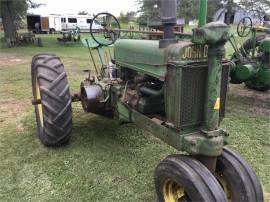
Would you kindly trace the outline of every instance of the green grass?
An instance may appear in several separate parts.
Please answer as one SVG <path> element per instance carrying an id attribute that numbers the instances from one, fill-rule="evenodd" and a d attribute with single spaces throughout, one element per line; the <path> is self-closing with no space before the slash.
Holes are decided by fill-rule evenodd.
<path id="1" fill-rule="evenodd" d="M 46 148 L 38 141 L 33 108 L 30 103 L 31 97 L 31 86 L 30 67 L 31 55 L 42 52 L 52 52 L 61 57 L 66 69 L 70 85 L 73 92 L 78 91 L 80 83 L 86 76 L 81 70 L 88 69 L 91 65 L 88 54 L 87 49 L 79 43 L 72 46 L 62 46 L 56 42 L 57 35 L 41 35 L 45 47 L 30 46 L 11 48 L 1 48 L 0 85 L 0 192 L 0 201 L 154 201 L 155 197 L 153 181 L 153 171 L 160 160 L 170 154 L 178 152 L 174 149 L 156 139 L 150 134 L 139 129 L 134 124 L 120 125 L 115 121 L 95 115 L 84 113 L 79 103 L 73 104 L 74 122 L 73 136 L 69 145 L 58 149 Z M 227 116 L 221 125 L 230 132 L 230 147 L 240 152 L 243 157 L 248 160 L 256 171 L 264 187 L 265 191 L 270 192 L 270 183 L 269 168 L 270 164 L 269 125 L 269 118 L 267 114 L 249 110 L 254 106 L 254 100 L 241 96 L 229 96 L 228 101 Z M 269 110 L 270 105 L 266 103 Z"/>

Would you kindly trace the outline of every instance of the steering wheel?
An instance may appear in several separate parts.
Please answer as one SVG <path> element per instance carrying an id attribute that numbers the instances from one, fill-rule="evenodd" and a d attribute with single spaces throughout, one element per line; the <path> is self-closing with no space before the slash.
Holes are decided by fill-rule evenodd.
<path id="1" fill-rule="evenodd" d="M 243 20 L 242 18 L 238 24 L 237 28 L 237 32 L 240 37 L 244 37 L 248 36 L 252 29 L 252 21 L 250 17 L 244 17 Z"/>
<path id="2" fill-rule="evenodd" d="M 91 22 L 90 27 L 90 33 L 92 37 L 95 42 L 102 46 L 106 46 L 111 45 L 120 37 L 120 25 L 117 19 L 114 15 L 111 14 L 106 12 L 102 12 L 94 16 Z M 103 32 L 103 36 L 102 34 Z"/>
<path id="3" fill-rule="evenodd" d="M 252 18 L 254 24 L 254 21 L 256 25 L 258 22 L 260 26 L 261 24 L 263 19 L 261 15 L 261 12 L 259 10 L 253 9 L 248 11 L 248 16 Z"/>

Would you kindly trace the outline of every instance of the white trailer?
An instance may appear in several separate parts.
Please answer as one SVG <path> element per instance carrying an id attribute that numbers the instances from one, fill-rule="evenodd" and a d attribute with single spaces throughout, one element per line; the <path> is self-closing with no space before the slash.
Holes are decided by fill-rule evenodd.
<path id="1" fill-rule="evenodd" d="M 62 31 L 61 22 L 61 15 L 50 15 L 49 18 L 49 25 L 50 33 L 54 32 L 58 32 Z"/>
<path id="2" fill-rule="evenodd" d="M 43 33 L 51 33 L 58 32 L 62 31 L 61 22 L 61 15 L 45 15 L 47 16 L 29 14 L 27 16 L 27 27 L 29 31 Z M 37 22 L 39 25 L 39 29 L 37 29 L 36 24 Z"/>
<path id="3" fill-rule="evenodd" d="M 53 14 L 44 16 L 38 15 L 28 14 L 27 17 L 27 26 L 29 31 L 37 32 L 37 30 L 35 26 L 36 23 L 39 23 L 39 27 L 38 32 L 43 33 L 51 33 L 64 31 L 68 31 L 77 28 L 75 27 L 79 27 L 81 32 L 89 32 L 93 17 L 89 15 L 75 15 L 69 14 L 63 15 Z M 93 25 L 94 30 L 95 29 L 102 29 L 102 28 L 101 24 L 97 21 L 95 21 Z"/>

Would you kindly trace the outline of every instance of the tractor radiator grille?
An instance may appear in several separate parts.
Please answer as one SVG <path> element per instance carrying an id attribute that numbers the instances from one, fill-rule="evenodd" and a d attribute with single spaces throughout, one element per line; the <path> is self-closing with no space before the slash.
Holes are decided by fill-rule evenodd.
<path id="1" fill-rule="evenodd" d="M 194 127 L 202 125 L 204 118 L 204 109 L 206 92 L 207 72 L 207 62 L 202 62 L 200 63 L 193 63 L 183 67 L 169 67 L 167 71 L 167 77 L 170 78 L 166 80 L 165 101 L 166 111 L 166 115 L 168 122 L 172 123 L 177 129 L 182 129 L 190 127 Z M 222 70 L 221 93 L 221 101 L 220 118 L 223 118 L 225 111 L 225 105 L 227 88 L 229 67 L 228 63 L 224 60 Z"/>
<path id="2" fill-rule="evenodd" d="M 203 115 L 205 95 L 206 83 L 207 73 L 207 69 L 205 66 L 187 68 L 184 68 L 182 71 L 181 97 L 180 114 L 180 126 L 183 127 L 188 127 L 194 125 L 199 125 L 203 120 Z"/>

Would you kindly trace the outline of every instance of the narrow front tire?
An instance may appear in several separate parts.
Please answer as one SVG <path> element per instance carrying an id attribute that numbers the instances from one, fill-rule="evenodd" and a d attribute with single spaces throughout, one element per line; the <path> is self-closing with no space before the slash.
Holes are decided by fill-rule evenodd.
<path id="1" fill-rule="evenodd" d="M 226 197 L 222 188 L 218 182 L 209 170 L 201 163 L 197 160 L 185 155 L 172 155 L 167 157 L 158 164 L 155 171 L 155 185 L 157 196 L 158 201 L 167 202 L 190 201 L 212 201 L 223 202 L 227 201 Z"/>

